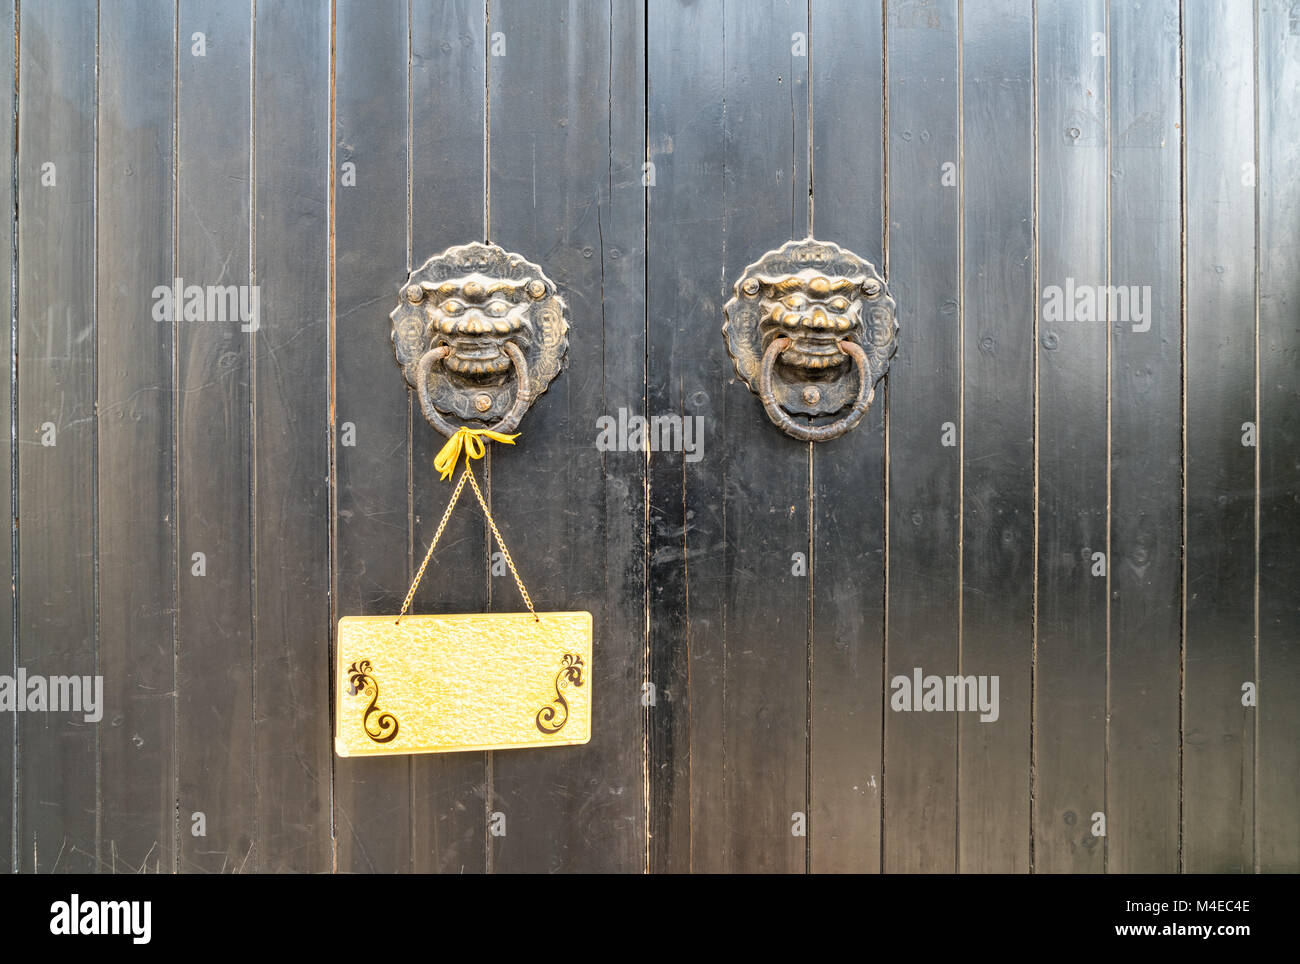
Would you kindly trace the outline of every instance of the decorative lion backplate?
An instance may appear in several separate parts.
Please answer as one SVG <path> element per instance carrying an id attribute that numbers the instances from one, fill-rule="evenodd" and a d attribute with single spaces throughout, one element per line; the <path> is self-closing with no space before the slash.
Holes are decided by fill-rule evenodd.
<path id="1" fill-rule="evenodd" d="M 874 396 L 874 385 L 886 372 L 897 345 L 896 305 L 874 265 L 834 244 L 809 238 L 787 243 L 748 267 L 735 284 L 733 297 L 725 305 L 724 337 L 737 374 L 762 401 L 772 421 L 796 439 L 821 441 L 841 436 L 860 421 Z"/>
<path id="2" fill-rule="evenodd" d="M 497 246 L 478 242 L 452 247 L 426 261 L 402 286 L 398 307 L 391 314 L 393 344 L 408 383 L 417 391 L 426 419 L 448 436 L 461 425 L 511 432 L 529 406 L 563 368 L 568 350 L 566 307 L 553 282 L 534 264 Z"/>

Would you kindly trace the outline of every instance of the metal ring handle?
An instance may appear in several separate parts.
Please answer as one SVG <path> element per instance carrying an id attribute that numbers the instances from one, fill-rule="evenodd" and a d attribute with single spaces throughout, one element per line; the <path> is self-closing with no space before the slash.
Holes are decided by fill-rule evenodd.
<path id="1" fill-rule="evenodd" d="M 505 342 L 502 346 L 512 363 L 518 382 L 515 400 L 510 410 L 495 424 L 488 427 L 492 431 L 508 433 L 515 429 L 534 399 L 532 386 L 523 352 L 512 342 Z M 441 345 L 426 352 L 419 360 L 416 372 L 417 390 L 424 416 L 439 432 L 449 437 L 457 431 L 457 427 L 451 424 L 433 404 L 428 388 L 428 377 L 433 365 L 451 354 L 451 346 Z"/>
<path id="2" fill-rule="evenodd" d="M 810 426 L 799 424 L 776 403 L 772 380 L 772 373 L 777 356 L 791 344 L 790 337 L 778 336 L 763 355 L 759 381 L 759 397 L 770 419 L 787 434 L 801 441 L 826 441 L 840 437 L 857 425 L 865 414 L 874 396 L 869 362 L 865 352 L 856 342 L 845 340 L 838 342 L 839 347 L 851 357 L 858 372 L 860 383 L 857 396 L 850 411 L 842 418 L 824 425 Z"/>

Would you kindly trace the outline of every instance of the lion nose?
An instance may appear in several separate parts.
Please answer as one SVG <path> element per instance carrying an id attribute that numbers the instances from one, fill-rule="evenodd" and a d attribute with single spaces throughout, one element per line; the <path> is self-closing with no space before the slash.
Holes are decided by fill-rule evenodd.
<path id="1" fill-rule="evenodd" d="M 829 329 L 834 327 L 834 323 L 828 316 L 823 308 L 819 307 L 815 307 L 808 318 L 807 327 L 815 329 Z"/>
<path id="2" fill-rule="evenodd" d="M 476 335 L 487 333 L 491 330 L 491 326 L 476 312 L 468 314 L 460 320 L 458 327 L 461 333 Z"/>

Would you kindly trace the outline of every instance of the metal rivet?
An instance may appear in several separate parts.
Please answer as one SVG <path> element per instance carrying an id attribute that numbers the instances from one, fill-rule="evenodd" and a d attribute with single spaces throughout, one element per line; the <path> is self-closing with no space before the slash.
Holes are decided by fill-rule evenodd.
<path id="1" fill-rule="evenodd" d="M 423 297 L 423 289 L 418 285 L 411 285 L 406 288 L 405 294 L 408 301 L 413 304 L 420 302 Z"/>
<path id="2" fill-rule="evenodd" d="M 492 407 L 492 399 L 487 393 L 480 393 L 475 397 L 474 404 L 476 409 L 480 412 L 486 412 Z"/>
<path id="3" fill-rule="evenodd" d="M 802 392 L 802 398 L 804 403 L 811 406 L 817 404 L 821 398 L 821 392 L 817 387 L 809 385 L 804 388 Z"/>
<path id="4" fill-rule="evenodd" d="M 529 296 L 535 300 L 543 297 L 546 292 L 545 284 L 539 280 L 534 279 L 527 284 L 527 292 Z"/>

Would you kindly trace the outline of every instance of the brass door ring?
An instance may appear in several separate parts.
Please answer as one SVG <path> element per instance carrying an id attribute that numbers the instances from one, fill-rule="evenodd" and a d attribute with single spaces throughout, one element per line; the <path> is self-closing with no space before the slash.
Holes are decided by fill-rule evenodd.
<path id="1" fill-rule="evenodd" d="M 838 343 L 841 350 L 852 359 L 859 378 L 859 387 L 852 407 L 846 415 L 832 422 L 822 425 L 808 425 L 797 422 L 782 409 L 776 399 L 772 379 L 775 362 L 778 356 L 792 344 L 790 337 L 781 336 L 774 339 L 763 356 L 759 385 L 759 397 L 770 419 L 788 435 L 800 441 L 826 441 L 841 437 L 858 424 L 866 413 L 874 397 L 874 393 L 868 359 L 862 348 L 852 341 L 844 340 Z"/>
<path id="2" fill-rule="evenodd" d="M 489 430 L 508 434 L 516 428 L 533 401 L 533 389 L 523 352 L 512 342 L 505 342 L 501 348 L 510 358 L 517 380 L 517 387 L 514 401 L 509 411 L 496 423 L 489 426 Z M 423 413 L 428 421 L 442 434 L 449 436 L 458 430 L 438 410 L 434 404 L 429 390 L 428 377 L 433 365 L 448 356 L 452 350 L 450 346 L 444 344 L 430 350 L 420 358 L 416 369 L 417 389 Z"/>

